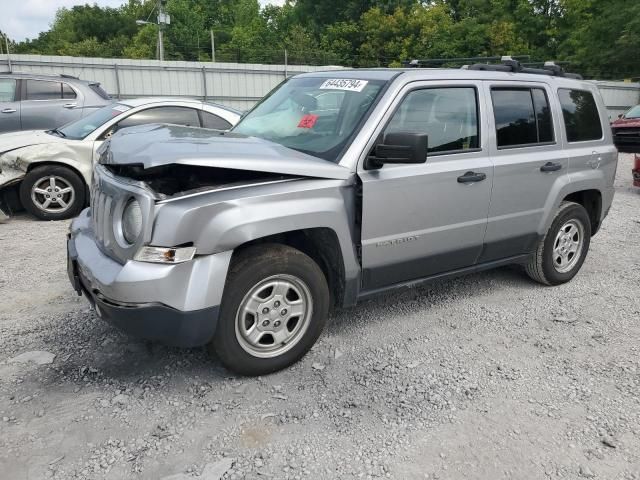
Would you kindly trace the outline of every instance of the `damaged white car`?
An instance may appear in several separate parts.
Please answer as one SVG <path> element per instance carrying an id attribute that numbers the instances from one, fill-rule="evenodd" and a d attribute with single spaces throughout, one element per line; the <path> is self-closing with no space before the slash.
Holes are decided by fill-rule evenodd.
<path id="1" fill-rule="evenodd" d="M 119 129 L 149 123 L 165 123 L 225 130 L 236 124 L 240 117 L 239 112 L 229 108 L 195 100 L 150 98 L 121 101 L 105 107 L 79 120 L 54 130 L 13 132 L 0 135 L 0 218 L 3 211 L 8 214 L 24 209 L 41 220 L 59 220 L 75 217 L 89 203 L 89 188 L 93 166 L 98 156 L 97 151 L 104 141 Z"/>

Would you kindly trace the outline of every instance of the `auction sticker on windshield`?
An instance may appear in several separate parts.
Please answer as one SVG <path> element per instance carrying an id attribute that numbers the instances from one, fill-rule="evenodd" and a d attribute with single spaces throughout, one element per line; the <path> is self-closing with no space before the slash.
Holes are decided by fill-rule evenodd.
<path id="1" fill-rule="evenodd" d="M 361 92 L 369 82 L 364 80 L 348 79 L 328 79 L 318 88 L 321 89 L 344 90 L 346 91 Z"/>

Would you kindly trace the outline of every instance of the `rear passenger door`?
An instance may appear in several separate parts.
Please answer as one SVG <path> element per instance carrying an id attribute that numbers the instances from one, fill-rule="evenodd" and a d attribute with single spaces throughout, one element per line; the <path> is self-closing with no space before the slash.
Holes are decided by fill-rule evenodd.
<path id="1" fill-rule="evenodd" d="M 481 252 L 485 232 L 492 180 L 492 168 L 489 157 L 482 119 L 487 113 L 479 82 L 469 81 L 461 82 L 451 81 L 446 83 L 432 82 L 415 82 L 406 86 L 386 115 L 374 136 L 373 146 L 384 138 L 386 133 L 401 132 L 427 133 L 428 137 L 428 155 L 425 163 L 401 165 L 388 164 L 379 169 L 367 170 L 360 166 L 358 174 L 362 182 L 362 242 L 363 290 L 372 290 L 473 265 Z"/>
<path id="2" fill-rule="evenodd" d="M 20 113 L 20 107 L 18 85 L 18 80 L 10 78 L 0 78 L 0 133 L 21 130 Z"/>
<path id="3" fill-rule="evenodd" d="M 82 116 L 82 100 L 71 86 L 61 81 L 28 79 L 23 81 L 23 92 L 21 106 L 21 121 L 23 130 L 41 130 L 55 128 L 76 120 Z"/>
<path id="4" fill-rule="evenodd" d="M 562 144 L 558 133 L 561 127 L 558 103 L 554 99 L 555 94 L 545 83 L 523 82 L 496 82 L 484 82 L 485 94 L 490 104 L 489 127 L 491 135 L 490 149 L 494 172 L 493 188 L 483 251 L 479 263 L 520 255 L 531 251 L 539 237 L 544 231 L 543 220 L 545 208 L 549 208 L 556 197 L 549 194 L 568 182 L 568 161 L 562 149 Z"/>

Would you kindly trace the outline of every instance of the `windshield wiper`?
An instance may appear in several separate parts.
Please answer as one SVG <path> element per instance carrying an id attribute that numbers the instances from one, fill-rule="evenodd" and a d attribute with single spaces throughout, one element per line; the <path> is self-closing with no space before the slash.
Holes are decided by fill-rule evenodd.
<path id="1" fill-rule="evenodd" d="M 48 131 L 48 133 L 52 133 L 57 135 L 63 138 L 67 137 L 66 136 L 66 134 L 60 130 L 56 128 Z"/>

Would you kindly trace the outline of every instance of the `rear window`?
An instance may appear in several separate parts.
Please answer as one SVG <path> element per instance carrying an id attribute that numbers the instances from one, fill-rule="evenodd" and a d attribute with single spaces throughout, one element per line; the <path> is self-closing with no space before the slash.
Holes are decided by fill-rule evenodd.
<path id="1" fill-rule="evenodd" d="M 26 100 L 58 100 L 62 98 L 62 83 L 60 82 L 36 80 L 26 80 Z"/>
<path id="2" fill-rule="evenodd" d="M 491 91 L 496 128 L 497 142 L 498 147 L 512 147 L 550 143 L 554 140 L 553 132 L 552 119 L 548 101 L 545 91 L 539 88 L 495 88 Z"/>
<path id="3" fill-rule="evenodd" d="M 563 114 L 568 142 L 576 142 L 594 140 L 598 140 L 602 138 L 603 134 L 599 113 L 593 96 L 591 92 L 579 90 L 561 89 L 558 92 Z"/>
<path id="4" fill-rule="evenodd" d="M 13 102 L 15 99 L 16 85 L 16 81 L 13 79 L 8 79 L 0 79 L 0 102 Z"/>
<path id="5" fill-rule="evenodd" d="M 111 99 L 110 95 L 97 83 L 92 83 L 94 84 L 89 84 L 89 88 L 93 91 L 99 96 L 104 99 L 107 100 Z"/>

